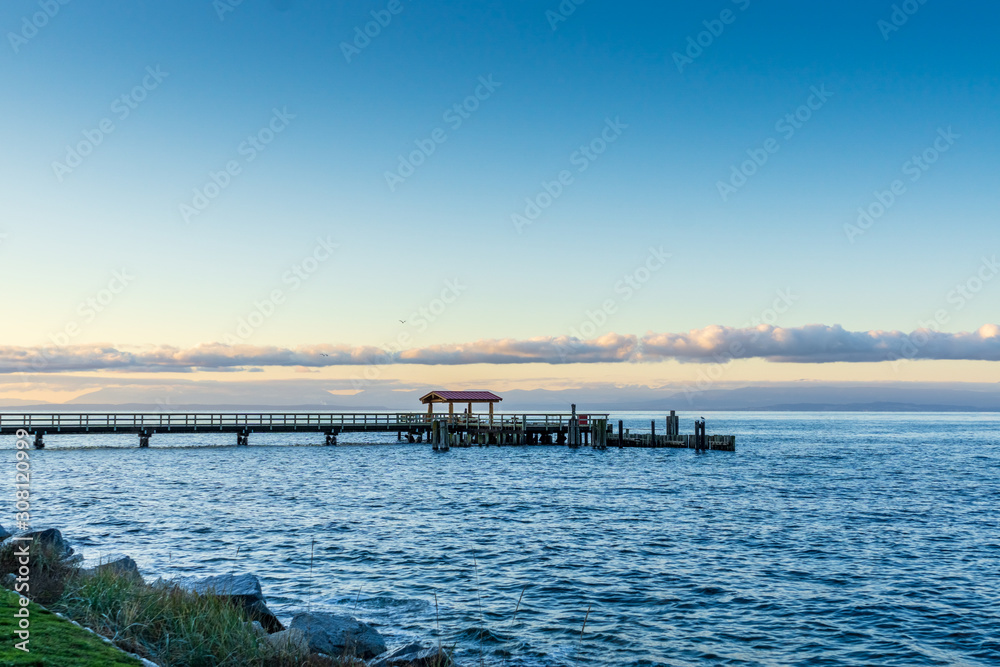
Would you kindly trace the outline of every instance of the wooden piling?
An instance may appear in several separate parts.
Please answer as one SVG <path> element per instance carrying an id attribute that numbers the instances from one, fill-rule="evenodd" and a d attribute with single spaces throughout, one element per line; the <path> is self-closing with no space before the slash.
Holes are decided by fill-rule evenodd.
<path id="1" fill-rule="evenodd" d="M 607 419 L 596 419 L 592 421 L 592 447 L 595 449 L 603 450 L 607 448 L 608 425 Z"/>

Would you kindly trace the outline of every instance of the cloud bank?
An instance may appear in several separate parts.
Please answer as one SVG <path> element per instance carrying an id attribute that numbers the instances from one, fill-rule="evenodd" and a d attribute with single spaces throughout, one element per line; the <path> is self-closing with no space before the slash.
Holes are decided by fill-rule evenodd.
<path id="1" fill-rule="evenodd" d="M 651 333 L 642 337 L 614 334 L 587 341 L 565 336 L 516 339 L 481 340 L 460 344 L 436 345 L 393 352 L 372 346 L 320 345 L 289 348 L 266 346 L 207 344 L 185 349 L 167 346 L 124 348 L 108 345 L 81 345 L 58 347 L 24 347 L 0 346 L 0 373 L 22 373 L 102 371 L 155 372 L 220 372 L 275 367 L 319 368 L 328 366 L 514 364 L 537 363 L 553 364 L 650 363 L 668 360 L 695 363 L 724 363 L 740 359 L 762 359 L 778 363 L 886 362 L 903 359 L 1000 361 L 1000 325 L 988 324 L 974 332 L 944 333 L 923 328 L 907 334 L 899 331 L 848 331 L 839 326 L 811 325 L 795 328 L 782 328 L 764 325 L 742 329 L 714 326 L 682 333 Z"/>

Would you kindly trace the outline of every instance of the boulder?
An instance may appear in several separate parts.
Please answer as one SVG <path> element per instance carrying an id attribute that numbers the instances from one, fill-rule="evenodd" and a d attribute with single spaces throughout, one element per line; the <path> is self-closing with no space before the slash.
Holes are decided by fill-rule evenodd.
<path id="1" fill-rule="evenodd" d="M 426 647 L 419 643 L 415 642 L 385 654 L 372 663 L 370 667 L 449 667 L 454 664 L 450 655 L 446 650 L 435 647 Z"/>
<path id="2" fill-rule="evenodd" d="M 244 624 L 250 628 L 258 638 L 265 639 L 270 635 L 267 632 L 263 627 L 258 621 L 253 621 L 248 623 Z"/>
<path id="3" fill-rule="evenodd" d="M 81 573 L 85 575 L 92 575 L 104 572 L 113 572 L 120 575 L 131 576 L 141 579 L 141 575 L 138 567 L 134 560 L 127 555 L 117 554 L 103 557 L 98 561 L 92 565 L 85 563 L 85 565 L 91 565 L 81 569 Z"/>
<path id="4" fill-rule="evenodd" d="M 277 652 L 294 655 L 303 655 L 309 653 L 309 645 L 303 632 L 298 629 L 291 628 L 286 630 L 268 635 L 267 640 L 273 649 Z"/>
<path id="5" fill-rule="evenodd" d="M 0 526 L 0 542 L 11 536 L 11 533 L 5 529 L 1 524 Z"/>
<path id="6" fill-rule="evenodd" d="M 222 575 L 204 578 L 182 578 L 175 581 L 180 588 L 199 594 L 211 593 L 229 599 L 232 603 L 244 608 L 251 620 L 256 620 L 270 633 L 282 631 L 284 627 L 275 615 L 268 609 L 258 578 L 249 574 L 240 575 Z"/>
<path id="7" fill-rule="evenodd" d="M 294 615 L 289 628 L 301 630 L 304 634 L 310 651 L 329 655 L 334 657 L 351 656 L 367 659 L 377 656 L 386 651 L 386 645 L 381 635 L 372 627 L 349 616 L 318 612 L 307 612 Z"/>
<path id="8" fill-rule="evenodd" d="M 51 528 L 38 531 L 27 532 L 19 534 L 19 537 L 27 537 L 32 538 L 34 544 L 53 549 L 57 556 L 62 559 L 68 559 L 74 554 L 74 550 L 64 538 L 58 529 Z"/>

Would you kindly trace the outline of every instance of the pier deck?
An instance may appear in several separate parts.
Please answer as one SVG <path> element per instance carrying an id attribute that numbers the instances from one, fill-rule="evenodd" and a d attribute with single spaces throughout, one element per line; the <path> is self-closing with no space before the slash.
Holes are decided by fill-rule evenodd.
<path id="1" fill-rule="evenodd" d="M 236 433 L 236 445 L 248 445 L 252 433 L 317 433 L 325 435 L 327 445 L 335 445 L 339 435 L 353 433 L 396 433 L 398 439 L 410 442 L 430 442 L 436 449 L 480 445 L 557 445 L 607 447 L 677 447 L 704 448 L 705 440 L 676 434 L 677 417 L 667 417 L 668 436 L 640 435 L 623 432 L 620 421 L 617 432 L 605 413 L 578 414 L 574 411 L 569 413 L 533 413 L 482 415 L 431 415 L 413 412 L 361 413 L 59 413 L 0 414 L 0 435 L 26 434 L 33 436 L 35 448 L 44 448 L 45 435 L 132 434 L 139 436 L 139 447 L 148 447 L 152 436 L 158 434 Z M 710 448 L 735 451 L 735 436 L 709 436 L 707 442 L 716 445 Z"/>

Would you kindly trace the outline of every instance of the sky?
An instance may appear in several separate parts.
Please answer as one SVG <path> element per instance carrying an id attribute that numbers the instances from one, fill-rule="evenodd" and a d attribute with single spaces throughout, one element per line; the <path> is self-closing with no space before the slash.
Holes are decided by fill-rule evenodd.
<path id="1" fill-rule="evenodd" d="M 79 0 L 9 0 L 0 7 L 2 110 L 0 129 L 0 399 L 67 400 L 90 388 L 138 379 L 226 382 L 328 380 L 332 392 L 357 390 L 348 380 L 453 386 L 564 387 L 599 381 L 661 385 L 718 375 L 713 381 L 997 381 L 1000 344 L 996 216 L 1000 199 L 999 7 L 994 3 L 941 1 L 809 3 L 726 0 L 684 3 L 379 1 L 347 3 L 289 0 L 86 3 Z"/>

